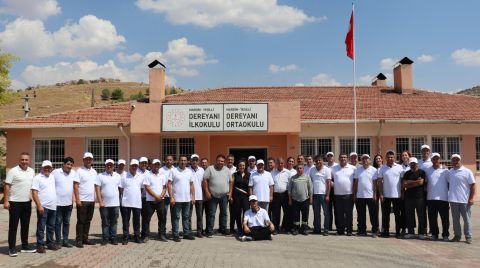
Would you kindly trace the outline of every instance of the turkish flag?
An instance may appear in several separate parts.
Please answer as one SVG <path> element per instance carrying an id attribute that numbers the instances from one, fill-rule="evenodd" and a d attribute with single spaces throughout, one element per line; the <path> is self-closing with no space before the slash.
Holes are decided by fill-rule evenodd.
<path id="1" fill-rule="evenodd" d="M 345 40 L 347 56 L 353 60 L 354 58 L 354 11 L 352 8 L 352 12 L 349 25 L 349 29 L 346 36 Z"/>

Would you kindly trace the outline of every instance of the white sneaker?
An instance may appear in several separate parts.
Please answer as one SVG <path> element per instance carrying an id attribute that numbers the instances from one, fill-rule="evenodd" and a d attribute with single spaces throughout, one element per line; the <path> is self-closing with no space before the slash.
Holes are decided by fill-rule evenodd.
<path id="1" fill-rule="evenodd" d="M 245 236 L 242 236 L 240 240 L 243 242 L 252 241 L 253 240 L 252 237 L 244 235 Z"/>

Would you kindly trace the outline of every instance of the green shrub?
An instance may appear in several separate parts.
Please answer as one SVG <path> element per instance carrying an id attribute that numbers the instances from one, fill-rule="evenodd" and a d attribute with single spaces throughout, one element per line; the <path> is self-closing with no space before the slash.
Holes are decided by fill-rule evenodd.
<path id="1" fill-rule="evenodd" d="M 104 88 L 101 93 L 101 96 L 102 100 L 106 100 L 110 99 L 111 94 L 109 89 L 108 88 Z"/>
<path id="2" fill-rule="evenodd" d="M 114 89 L 111 95 L 111 99 L 113 100 L 122 101 L 124 97 L 124 94 L 122 90 L 120 89 Z"/>

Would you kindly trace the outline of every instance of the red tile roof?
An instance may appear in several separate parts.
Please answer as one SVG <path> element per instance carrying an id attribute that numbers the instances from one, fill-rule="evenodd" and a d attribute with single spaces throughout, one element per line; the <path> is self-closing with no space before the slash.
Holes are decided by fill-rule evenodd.
<path id="1" fill-rule="evenodd" d="M 130 124 L 131 105 L 129 102 L 123 103 L 83 109 L 79 110 L 33 117 L 17 119 L 6 120 L 3 127 L 10 128 L 26 128 L 33 127 L 31 128 L 54 127 L 78 127 L 101 126 L 109 126 L 121 124 L 126 125 Z"/>

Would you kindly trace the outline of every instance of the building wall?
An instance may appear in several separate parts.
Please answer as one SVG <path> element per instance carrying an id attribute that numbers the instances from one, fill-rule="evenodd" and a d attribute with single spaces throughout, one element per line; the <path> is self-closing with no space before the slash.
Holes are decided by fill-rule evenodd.
<path id="1" fill-rule="evenodd" d="M 226 136 L 222 135 L 210 135 L 210 159 L 214 159 L 218 154 L 225 154 L 229 152 L 229 148 L 267 148 L 268 157 L 285 157 L 287 154 L 287 135 L 230 135 Z"/>
<path id="2" fill-rule="evenodd" d="M 7 169 L 15 166 L 18 164 L 19 158 L 20 153 L 25 152 L 29 153 L 31 155 L 33 154 L 32 143 L 32 130 L 28 129 L 21 129 L 17 130 L 7 130 L 7 143 L 6 141 L 7 148 L 7 156 L 6 163 Z"/>

